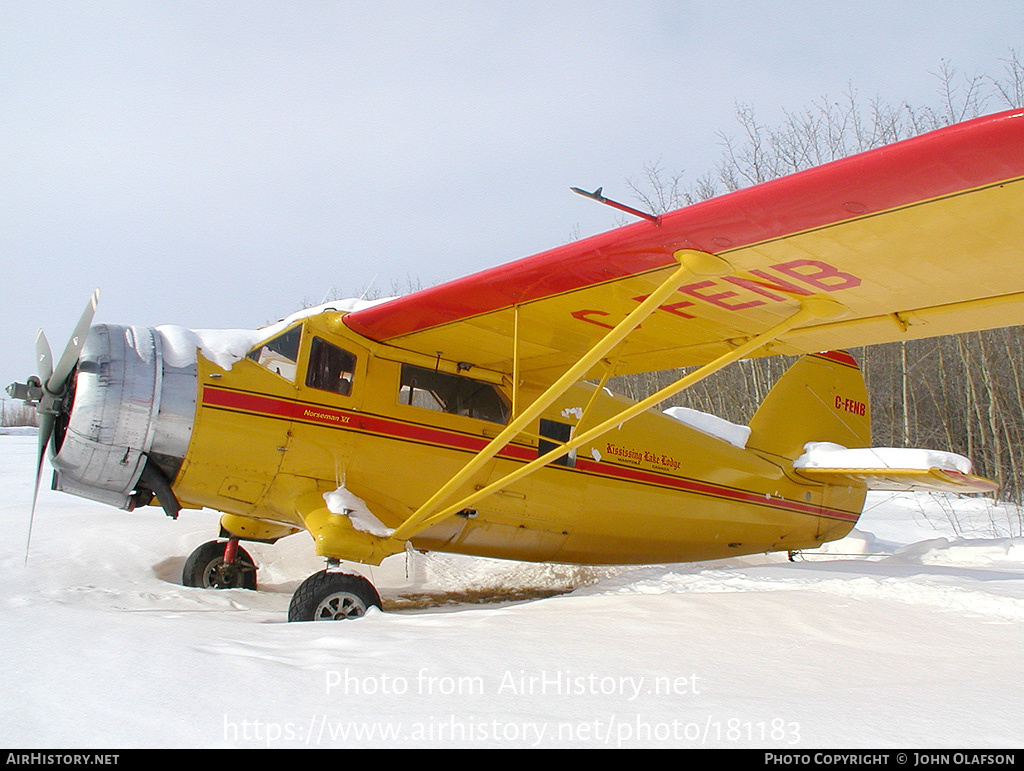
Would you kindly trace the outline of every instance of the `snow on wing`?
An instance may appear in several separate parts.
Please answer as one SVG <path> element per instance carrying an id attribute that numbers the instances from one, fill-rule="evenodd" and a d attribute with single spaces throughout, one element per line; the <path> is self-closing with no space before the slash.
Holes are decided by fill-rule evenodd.
<path id="1" fill-rule="evenodd" d="M 756 334 L 794 313 L 801 298 L 820 293 L 840 302 L 848 311 L 842 319 L 810 323 L 785 335 L 761 354 L 797 354 L 1024 323 L 1024 262 L 1018 258 L 1024 235 L 1024 111 L 1013 111 L 976 119 L 709 200 L 663 215 L 658 224 L 643 221 L 346 315 L 346 325 L 370 339 L 503 372 L 511 372 L 517 309 L 520 372 L 540 383 L 563 371 L 672 273 L 676 250 L 693 249 L 716 254 L 732 267 L 727 275 L 696 275 L 622 344 L 616 374 L 701 364 L 730 349 L 735 340 Z"/>

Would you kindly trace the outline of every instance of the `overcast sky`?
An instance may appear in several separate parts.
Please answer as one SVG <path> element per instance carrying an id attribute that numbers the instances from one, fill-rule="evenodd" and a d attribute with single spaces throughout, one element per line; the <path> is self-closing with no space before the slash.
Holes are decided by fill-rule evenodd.
<path id="1" fill-rule="evenodd" d="M 42 325 L 58 354 L 94 286 L 102 291 L 97 321 L 143 325 L 176 324 L 195 328 L 260 326 L 333 293 L 391 292 L 393 282 L 439 283 L 616 226 L 617 213 L 568 192 L 572 184 L 630 201 L 625 181 L 652 161 L 695 178 L 716 165 L 720 152 L 718 132 L 737 133 L 736 103 L 748 103 L 766 122 L 853 85 L 863 95 L 920 105 L 937 103 L 935 72 L 944 58 L 965 73 L 999 73 L 1010 48 L 1024 49 L 1024 3 L 1019 0 L 860 2 L 739 2 L 627 1 L 457 2 L 294 0 L 279 2 L 0 0 L 0 253 L 3 264 L 0 386 L 34 372 L 32 335 Z"/>

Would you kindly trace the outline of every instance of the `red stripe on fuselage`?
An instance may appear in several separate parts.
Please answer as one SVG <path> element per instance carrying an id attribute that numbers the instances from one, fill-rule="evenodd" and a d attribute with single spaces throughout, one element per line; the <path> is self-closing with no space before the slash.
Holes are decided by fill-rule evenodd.
<path id="1" fill-rule="evenodd" d="M 399 421 L 359 412 L 335 409 L 242 391 L 207 386 L 203 390 L 202 406 L 244 412 L 266 417 L 291 420 L 426 444 L 431 446 L 477 453 L 487 445 L 488 440 L 448 430 Z M 577 458 L 575 471 L 647 485 L 655 485 L 696 494 L 722 498 L 804 514 L 856 522 L 859 514 L 770 497 L 758 493 L 620 465 Z M 526 462 L 538 457 L 534 448 L 508 444 L 499 452 L 498 457 Z M 550 468 L 568 471 L 574 470 L 559 465 Z"/>
<path id="2" fill-rule="evenodd" d="M 766 496 L 765 494 L 725 487 L 695 480 L 626 467 L 615 464 L 599 463 L 577 459 L 577 468 L 583 471 L 604 476 L 611 476 L 648 485 L 656 485 L 707 496 L 725 498 L 752 504 L 784 509 L 788 511 L 849 521 L 857 521 L 859 514 L 832 509 Z"/>
<path id="3" fill-rule="evenodd" d="M 285 419 L 343 429 L 384 435 L 390 437 L 442 446 L 453 449 L 479 452 L 487 445 L 488 440 L 454 431 L 394 420 L 360 412 L 334 409 L 314 404 L 292 401 L 263 395 L 208 386 L 203 390 L 203 406 L 243 411 L 265 416 Z M 508 445 L 498 454 L 508 458 L 529 460 L 534 456 L 532 449 L 514 445 Z"/>

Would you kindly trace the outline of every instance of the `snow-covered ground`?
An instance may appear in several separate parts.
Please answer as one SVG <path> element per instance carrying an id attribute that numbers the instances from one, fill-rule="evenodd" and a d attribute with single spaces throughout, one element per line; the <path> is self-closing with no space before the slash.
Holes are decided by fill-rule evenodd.
<path id="1" fill-rule="evenodd" d="M 2 574 L 0 744 L 23 747 L 360 747 L 364 746 L 729 747 L 1020 747 L 1024 741 L 1024 545 L 1016 512 L 985 501 L 907 496 L 874 496 L 853 536 L 794 562 L 776 554 L 705 564 L 593 569 L 474 560 L 443 555 L 401 555 L 367 572 L 391 609 L 353 622 L 289 624 L 285 619 L 291 592 L 321 565 L 304 534 L 251 550 L 260 567 L 261 591 L 204 591 L 179 585 L 181 565 L 190 551 L 216 533 L 217 514 L 185 511 L 176 523 L 154 508 L 127 513 L 43 489 L 26 566 L 24 558 L 36 438 L 0 435 L 0 505 L 6 530 L 0 552 Z M 505 598 L 503 602 L 472 602 L 481 595 Z"/>

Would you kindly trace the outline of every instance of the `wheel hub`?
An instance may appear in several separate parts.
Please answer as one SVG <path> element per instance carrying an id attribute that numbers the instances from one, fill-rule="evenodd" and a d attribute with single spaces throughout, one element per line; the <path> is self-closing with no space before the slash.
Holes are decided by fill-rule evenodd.
<path id="1" fill-rule="evenodd" d="M 336 592 L 325 597 L 317 606 L 313 616 L 315 620 L 337 620 L 362 617 L 366 612 L 366 604 L 356 595 L 349 592 Z"/>
<path id="2" fill-rule="evenodd" d="M 230 564 L 221 561 L 210 563 L 203 575 L 204 587 L 216 589 L 237 588 L 242 586 L 244 566 L 238 563 Z"/>

